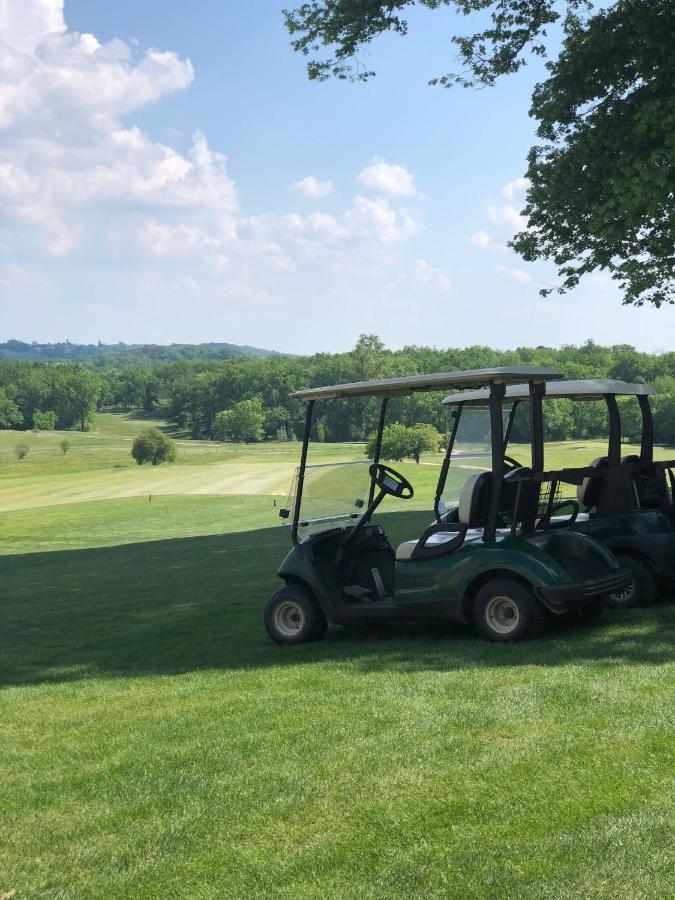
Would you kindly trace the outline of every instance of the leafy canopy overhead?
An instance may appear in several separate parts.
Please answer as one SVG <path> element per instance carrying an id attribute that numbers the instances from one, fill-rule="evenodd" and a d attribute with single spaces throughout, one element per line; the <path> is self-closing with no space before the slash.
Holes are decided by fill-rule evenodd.
<path id="1" fill-rule="evenodd" d="M 451 38 L 458 50 L 459 70 L 432 78 L 432 85 L 492 86 L 501 75 L 513 73 L 526 64 L 528 53 L 545 57 L 549 26 L 562 23 L 564 42 L 558 59 L 548 64 L 549 78 L 535 88 L 530 114 L 538 121 L 537 136 L 544 142 L 530 150 L 528 170 L 527 229 L 516 236 L 511 246 L 527 260 L 548 259 L 557 265 L 560 283 L 541 291 L 562 293 L 576 286 L 583 274 L 604 269 L 621 285 L 626 305 L 675 303 L 675 24 L 674 0 L 618 0 L 593 14 L 588 0 L 418 0 L 418 5 L 433 9 L 453 7 L 462 14 L 481 13 L 490 17 L 486 28 L 469 36 L 455 35 Z M 382 32 L 408 33 L 404 12 L 415 0 L 312 0 L 284 13 L 293 48 L 308 57 L 308 77 L 366 80 L 375 74 L 360 61 L 358 52 Z"/>

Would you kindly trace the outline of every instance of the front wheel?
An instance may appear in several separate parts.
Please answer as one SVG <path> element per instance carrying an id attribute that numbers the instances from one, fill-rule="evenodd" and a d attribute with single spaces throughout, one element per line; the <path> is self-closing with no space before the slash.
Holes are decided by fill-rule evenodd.
<path id="1" fill-rule="evenodd" d="M 326 633 L 327 623 L 324 615 L 315 599 L 307 589 L 300 585 L 286 585 L 271 596 L 266 605 L 264 613 L 264 625 L 271 639 L 278 644 L 296 644 L 321 640 Z"/>
<path id="2" fill-rule="evenodd" d="M 621 566 L 629 570 L 632 576 L 632 583 L 623 590 L 609 595 L 607 599 L 608 606 L 620 609 L 650 605 L 655 601 L 658 591 L 656 580 L 648 565 L 639 558 L 627 555 L 617 554 L 617 559 Z"/>
<path id="3" fill-rule="evenodd" d="M 495 579 L 482 586 L 475 597 L 473 608 L 473 618 L 476 628 L 487 638 L 492 641 L 513 642 L 531 638 L 542 632 L 545 622 L 545 612 L 526 585 L 508 579 Z"/>

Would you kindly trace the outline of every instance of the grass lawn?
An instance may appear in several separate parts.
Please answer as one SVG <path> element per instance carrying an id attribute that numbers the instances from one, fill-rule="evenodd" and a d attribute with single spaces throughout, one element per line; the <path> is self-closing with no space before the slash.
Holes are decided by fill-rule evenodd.
<path id="1" fill-rule="evenodd" d="M 401 897 L 652 898 L 672 896 L 674 796 L 673 753 L 675 608 L 669 605 L 613 615 L 606 626 L 590 629 L 559 628 L 530 644 L 493 647 L 460 628 L 386 626 L 378 629 L 331 630 L 322 644 L 282 649 L 269 642 L 260 623 L 263 602 L 276 585 L 274 569 L 288 545 L 287 531 L 279 528 L 100 549 L 6 556 L 0 562 L 4 598 L 2 640 L 3 814 L 0 844 L 0 892 L 14 890 L 17 898 L 313 897 L 394 898 Z M 387 524 L 394 539 L 404 538 L 423 523 L 392 514 Z"/>
<path id="2" fill-rule="evenodd" d="M 331 629 L 323 643 L 285 649 L 270 643 L 262 626 L 262 607 L 278 583 L 274 572 L 291 541 L 275 512 L 296 462 L 298 444 L 248 447 L 179 444 L 188 464 L 156 468 L 128 466 L 129 441 L 148 421 L 109 415 L 88 435 L 67 434 L 75 447 L 63 458 L 56 434 L 27 435 L 32 451 L 20 464 L 10 453 L 17 433 L 0 433 L 0 579 L 3 600 L 0 633 L 0 780 L 4 810 L 0 825 L 0 897 L 27 898 L 342 898 L 487 898 L 649 900 L 674 896 L 675 604 L 613 614 L 594 628 L 551 628 L 540 640 L 513 646 L 492 646 L 461 627 L 391 625 L 377 628 Z M 393 543 L 420 534 L 431 514 L 392 503 L 382 518 Z M 441 458 L 429 456 L 420 465 L 400 464 L 428 507 Z M 603 449 L 585 442 L 553 448 L 547 464 L 584 465 Z M 360 459 L 361 444 L 316 447 L 315 463 Z M 341 468 L 331 488 L 337 498 L 354 491 Z"/>

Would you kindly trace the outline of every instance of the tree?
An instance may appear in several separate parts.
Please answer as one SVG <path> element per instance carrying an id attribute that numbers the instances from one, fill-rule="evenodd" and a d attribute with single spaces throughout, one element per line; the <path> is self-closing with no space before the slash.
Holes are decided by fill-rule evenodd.
<path id="1" fill-rule="evenodd" d="M 511 245 L 527 260 L 550 259 L 557 265 L 561 284 L 543 289 L 542 294 L 571 290 L 586 273 L 604 269 L 622 286 L 626 305 L 675 303 L 675 99 L 672 49 L 675 31 L 675 4 L 670 0 L 618 0 L 590 15 L 588 0 L 417 0 L 430 9 L 453 6 L 463 14 L 489 12 L 488 27 L 470 36 L 454 35 L 463 69 L 430 80 L 437 85 L 489 86 L 526 64 L 527 53 L 545 57 L 547 32 L 562 19 L 564 43 L 558 60 L 548 65 L 549 77 L 534 89 L 531 114 L 538 122 L 538 135 L 545 143 L 530 150 L 527 175 L 530 181 L 525 209 L 528 229 L 517 235 Z M 310 57 L 307 68 L 310 79 L 368 80 L 374 73 L 363 65 L 358 52 L 382 32 L 408 33 L 403 13 L 415 0 L 310 0 L 283 14 L 296 51 Z M 331 48 L 327 59 L 320 56 L 323 48 Z"/>
<path id="2" fill-rule="evenodd" d="M 65 438 L 59 442 L 59 446 L 64 456 L 68 452 L 71 446 L 70 442 Z"/>
<path id="3" fill-rule="evenodd" d="M 428 424 L 418 423 L 409 428 L 410 436 L 412 458 L 419 464 L 421 454 L 427 452 L 437 452 L 441 446 L 443 439 L 442 435 L 433 426 Z"/>
<path id="4" fill-rule="evenodd" d="M 148 461 L 154 466 L 165 462 L 174 462 L 176 457 L 175 442 L 157 428 L 147 428 L 140 432 L 133 441 L 131 454 L 139 466 Z"/>
<path id="5" fill-rule="evenodd" d="M 35 429 L 40 430 L 52 430 L 56 429 L 57 419 L 56 413 L 52 410 L 46 410 L 44 411 L 36 411 L 33 416 L 33 424 Z"/>
<path id="6" fill-rule="evenodd" d="M 561 285 L 543 288 L 542 295 L 573 289 L 585 274 L 605 269 L 624 291 L 624 305 L 675 303 L 675 69 L 672 62 L 675 37 L 675 4 L 670 0 L 622 0 L 584 23 L 575 23 L 568 33 L 559 59 L 549 67 L 551 76 L 535 89 L 531 113 L 539 122 L 537 134 L 545 143 L 531 148 L 527 173 L 530 183 L 525 210 L 529 225 L 511 244 L 526 260 L 549 259 L 557 264 Z"/>
<path id="7" fill-rule="evenodd" d="M 0 388 L 0 428 L 5 429 L 11 428 L 23 422 L 23 416 L 19 408 L 13 400 L 12 401 L 2 388 Z"/>
<path id="8" fill-rule="evenodd" d="M 393 423 L 383 428 L 380 457 L 387 460 L 396 461 L 407 459 L 414 459 L 416 463 L 420 463 L 420 457 L 423 452 L 437 451 L 441 445 L 443 438 L 433 426 L 419 423 L 411 427 L 398 423 Z M 374 457 L 376 436 L 372 435 L 366 444 L 365 455 L 370 458 Z"/>
<path id="9" fill-rule="evenodd" d="M 236 403 L 229 409 L 217 413 L 214 419 L 214 434 L 218 440 L 231 440 L 243 442 L 252 442 L 261 440 L 265 419 L 265 415 L 261 398 L 257 396 Z"/>
<path id="10" fill-rule="evenodd" d="M 24 459 L 27 455 L 30 449 L 28 444 L 24 443 L 18 443 L 14 448 L 14 452 L 17 458 L 20 460 Z"/>

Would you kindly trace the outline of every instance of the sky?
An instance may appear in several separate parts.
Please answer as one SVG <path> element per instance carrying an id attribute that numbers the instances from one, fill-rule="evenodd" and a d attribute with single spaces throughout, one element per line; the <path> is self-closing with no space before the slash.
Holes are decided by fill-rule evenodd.
<path id="1" fill-rule="evenodd" d="M 427 80 L 453 70 L 455 58 L 449 35 L 470 26 L 450 10 L 411 10 L 409 36 L 385 35 L 372 45 L 364 59 L 378 74 L 368 83 L 308 82 L 304 60 L 291 49 L 280 11 L 292 0 L 204 0 L 190 4 L 173 0 L 0 0 L 0 340 L 153 343 L 223 341 L 297 353 L 349 350 L 361 333 L 377 333 L 392 349 L 415 343 L 448 348 L 482 343 L 500 348 L 585 342 L 629 343 L 646 350 L 674 349 L 675 309 L 623 308 L 617 286 L 604 274 L 590 275 L 575 292 L 542 300 L 537 291 L 558 280 L 552 265 L 525 263 L 505 246 L 521 223 L 527 152 L 535 138 L 528 112 L 532 87 L 544 73 L 540 60 L 489 90 L 430 87 Z"/>

